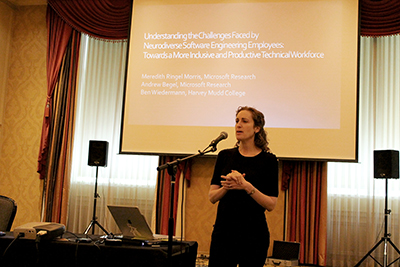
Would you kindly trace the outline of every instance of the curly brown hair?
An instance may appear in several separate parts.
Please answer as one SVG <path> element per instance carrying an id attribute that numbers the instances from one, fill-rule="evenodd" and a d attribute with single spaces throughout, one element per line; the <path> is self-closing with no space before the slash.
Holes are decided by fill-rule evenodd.
<path id="1" fill-rule="evenodd" d="M 260 131 L 259 132 L 255 134 L 255 145 L 260 148 L 268 152 L 270 151 L 270 148 L 268 147 L 269 143 L 267 137 L 267 133 L 264 129 L 265 121 L 263 113 L 252 107 L 244 106 L 239 106 L 236 112 L 236 117 L 240 111 L 246 110 L 252 113 L 252 117 L 254 122 L 254 126 L 256 127 L 260 127 Z M 239 144 L 239 140 L 236 144 L 237 147 Z"/>

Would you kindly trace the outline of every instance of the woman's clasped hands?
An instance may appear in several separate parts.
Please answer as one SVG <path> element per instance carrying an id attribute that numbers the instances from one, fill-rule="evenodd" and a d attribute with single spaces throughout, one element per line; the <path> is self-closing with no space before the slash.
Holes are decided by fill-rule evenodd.
<path id="1" fill-rule="evenodd" d="M 244 189 L 244 185 L 247 181 L 245 179 L 245 175 L 244 173 L 242 174 L 239 172 L 235 170 L 232 170 L 231 173 L 230 173 L 226 175 L 221 175 L 221 178 L 225 179 L 221 181 L 221 183 L 222 187 L 228 190 L 242 190 Z"/>

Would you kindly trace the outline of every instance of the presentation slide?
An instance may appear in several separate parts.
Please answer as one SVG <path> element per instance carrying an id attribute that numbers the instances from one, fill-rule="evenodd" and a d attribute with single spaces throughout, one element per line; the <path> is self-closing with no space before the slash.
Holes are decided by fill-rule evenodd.
<path id="1" fill-rule="evenodd" d="M 294 1 L 161 1 L 135 0 L 133 9 L 127 71 L 121 146 L 121 153 L 178 154 L 191 154 L 203 148 L 222 131 L 227 131 L 229 138 L 221 142 L 218 148 L 232 147 L 236 143 L 234 131 L 235 112 L 239 106 L 252 106 L 263 112 L 266 118 L 266 128 L 274 154 L 283 158 L 296 158 L 354 160 L 356 156 L 358 44 L 358 2 L 346 0 Z"/>

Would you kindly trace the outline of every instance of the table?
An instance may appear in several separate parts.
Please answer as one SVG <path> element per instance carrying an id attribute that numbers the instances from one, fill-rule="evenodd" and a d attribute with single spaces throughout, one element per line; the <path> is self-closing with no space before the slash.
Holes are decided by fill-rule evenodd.
<path id="1" fill-rule="evenodd" d="M 4 267 L 13 266 L 50 266 L 64 267 L 79 266 L 113 267 L 119 266 L 150 267 L 166 267 L 170 266 L 177 267 L 195 267 L 197 254 L 198 242 L 192 241 L 174 242 L 172 253 L 171 262 L 169 262 L 168 255 L 168 246 L 166 242 L 151 246 L 127 242 L 105 243 L 103 239 L 98 236 L 88 236 L 92 241 L 89 243 L 77 242 L 77 237 L 84 237 L 83 235 L 65 234 L 61 238 L 57 238 L 50 241 L 44 240 L 35 243 L 35 240 L 21 239 L 14 239 L 12 232 L 7 232 L 5 236 L 0 237 L 0 256 L 1 254 L 0 266 Z"/>

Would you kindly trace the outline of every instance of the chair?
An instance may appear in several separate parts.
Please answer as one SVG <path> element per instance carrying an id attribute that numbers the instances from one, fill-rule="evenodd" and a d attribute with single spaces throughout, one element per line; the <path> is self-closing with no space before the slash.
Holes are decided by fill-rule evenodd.
<path id="1" fill-rule="evenodd" d="M 16 214 L 17 209 L 17 205 L 15 201 L 12 199 L 8 197 L 0 195 L 0 231 L 10 231 Z"/>

